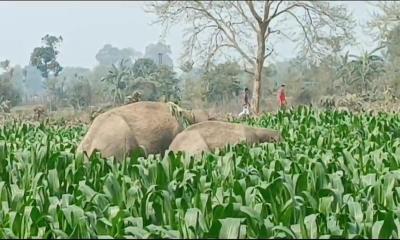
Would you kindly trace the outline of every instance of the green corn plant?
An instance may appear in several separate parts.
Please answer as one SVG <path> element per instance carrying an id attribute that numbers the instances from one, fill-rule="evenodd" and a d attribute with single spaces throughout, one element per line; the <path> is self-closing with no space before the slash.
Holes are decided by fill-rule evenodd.
<path id="1" fill-rule="evenodd" d="M 96 153 L 86 162 L 74 151 L 88 128 L 83 125 L 65 127 L 49 122 L 38 125 L 16 121 L 0 126 L 0 237 L 5 238 L 281 238 L 398 238 L 400 233 L 399 209 L 400 195 L 400 133 L 400 116 L 392 113 L 368 114 L 355 115 L 335 110 L 317 111 L 305 106 L 246 120 L 243 124 L 280 130 L 285 140 L 280 143 L 263 143 L 250 146 L 245 144 L 229 145 L 212 153 L 204 154 L 197 159 L 183 153 L 169 153 L 164 156 L 145 155 L 142 151 L 136 151 L 126 157 L 125 161 L 115 162 Z M 171 110 L 179 115 L 179 108 L 171 104 Z"/>

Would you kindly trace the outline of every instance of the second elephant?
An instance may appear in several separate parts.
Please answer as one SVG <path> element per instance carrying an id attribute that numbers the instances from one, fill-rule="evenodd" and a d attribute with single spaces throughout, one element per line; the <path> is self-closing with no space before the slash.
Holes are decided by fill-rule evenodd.
<path id="1" fill-rule="evenodd" d="M 282 140 L 280 132 L 273 130 L 262 128 L 257 128 L 240 124 L 217 121 L 207 121 L 192 125 L 177 135 L 170 145 L 169 150 L 176 152 L 180 151 L 192 154 L 200 154 L 203 152 L 208 152 L 213 151 L 217 148 L 222 148 L 228 144 L 237 144 L 241 142 L 245 142 L 249 144 L 268 142 L 278 142 Z"/>

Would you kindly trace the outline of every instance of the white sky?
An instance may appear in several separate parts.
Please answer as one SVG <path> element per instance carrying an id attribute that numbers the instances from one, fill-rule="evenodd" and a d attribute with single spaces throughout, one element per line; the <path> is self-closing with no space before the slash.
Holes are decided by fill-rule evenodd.
<path id="1" fill-rule="evenodd" d="M 41 45 L 41 39 L 45 34 L 61 35 L 64 40 L 60 48 L 59 60 L 62 66 L 79 66 L 91 68 L 97 64 L 95 57 L 96 53 L 107 43 L 120 48 L 131 47 L 142 52 L 148 44 L 158 42 L 163 27 L 149 24 L 155 17 L 144 12 L 143 7 L 143 2 L 94 1 L 80 2 L 55 2 L 47 1 L 39 2 L 1 1 L 0 6 L 0 60 L 9 59 L 12 64 L 28 65 L 31 52 L 34 48 Z M 370 17 L 372 8 L 368 3 L 361 1 L 346 1 L 347 4 L 359 23 L 365 23 Z M 177 26 L 170 31 L 166 38 L 166 43 L 172 46 L 172 59 L 176 60 L 182 51 L 182 28 Z M 277 60 L 281 60 L 293 57 L 295 53 L 292 48 L 286 44 L 276 46 L 279 53 Z M 354 51 L 373 48 L 369 36 L 362 33 L 362 27 L 357 29 L 361 45 Z"/>

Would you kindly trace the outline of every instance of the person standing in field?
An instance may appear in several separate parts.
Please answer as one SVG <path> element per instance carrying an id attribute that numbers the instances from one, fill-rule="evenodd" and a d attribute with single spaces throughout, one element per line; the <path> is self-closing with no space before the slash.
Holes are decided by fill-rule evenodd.
<path id="1" fill-rule="evenodd" d="M 243 109 L 241 113 L 239 113 L 239 117 L 242 117 L 244 114 L 248 116 L 249 114 L 250 116 L 250 96 L 249 89 L 247 88 L 245 88 L 244 98 Z"/>
<path id="2" fill-rule="evenodd" d="M 279 107 L 281 108 L 285 108 L 287 106 L 286 93 L 285 88 L 285 84 L 281 84 L 281 88 L 278 91 L 278 95 L 277 95 Z"/>

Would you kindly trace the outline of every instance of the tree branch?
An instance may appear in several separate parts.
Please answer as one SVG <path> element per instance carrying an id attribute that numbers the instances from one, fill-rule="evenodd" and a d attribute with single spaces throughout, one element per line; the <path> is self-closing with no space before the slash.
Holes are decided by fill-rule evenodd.
<path id="1" fill-rule="evenodd" d="M 246 3 L 250 10 L 253 16 L 257 21 L 259 25 L 261 25 L 263 21 L 262 20 L 261 18 L 256 11 L 253 4 L 253 1 L 249 0 L 251 1 L 246 1 Z"/>
<path id="2" fill-rule="evenodd" d="M 244 72 L 249 74 L 253 76 L 255 75 L 254 72 L 255 71 L 248 70 L 246 66 L 247 65 L 243 65 Z"/>
<path id="3" fill-rule="evenodd" d="M 307 7 L 311 8 L 311 6 L 302 4 L 300 3 L 295 3 L 278 12 L 279 7 L 283 1 L 279 1 L 277 6 L 274 12 L 269 19 L 269 21 L 270 21 L 275 18 L 282 14 L 286 13 L 292 9 L 298 7 L 309 8 Z"/>
<path id="4" fill-rule="evenodd" d="M 231 2 L 233 7 L 237 9 L 237 10 L 256 33 L 257 29 L 255 25 L 253 23 L 244 12 L 243 7 L 242 9 L 240 2 L 238 1 L 234 1 L 239 5 L 237 5 L 232 2 Z"/>
<path id="5" fill-rule="evenodd" d="M 267 20 L 269 21 L 273 18 L 277 16 L 277 13 L 281 4 L 282 4 L 283 0 L 282 0 L 278 1 L 276 8 L 275 9 L 275 10 L 270 19 Z M 272 6 L 272 3 L 271 4 Z"/>
<path id="6" fill-rule="evenodd" d="M 310 47 L 312 45 L 312 41 L 310 40 L 305 26 L 304 25 L 298 18 L 295 14 L 290 11 L 287 11 L 287 13 L 291 15 L 296 21 L 302 29 L 306 39 Z"/>
<path id="7" fill-rule="evenodd" d="M 210 12 L 205 9 L 203 4 L 201 3 L 203 2 L 196 2 L 198 1 L 194 2 L 197 3 L 201 8 L 201 9 L 193 7 L 188 6 L 186 8 L 195 10 L 202 13 L 207 15 L 209 19 L 211 19 L 231 42 L 235 49 L 237 49 L 240 54 L 250 63 L 252 64 L 254 63 L 252 60 L 244 51 L 238 44 L 234 36 L 230 36 L 227 29 L 222 26 L 215 16 L 213 16 Z M 229 29 L 230 33 L 234 33 L 230 31 Z"/>
<path id="8" fill-rule="evenodd" d="M 265 0 L 264 9 L 264 17 L 263 22 L 266 23 L 267 23 L 270 9 L 272 2 L 271 2 L 267 0 L 266 2 Z"/>
<path id="9" fill-rule="evenodd" d="M 271 56 L 274 51 L 274 49 L 271 49 L 269 53 L 267 53 L 264 57 L 264 61 L 266 59 L 270 56 Z M 268 47 L 267 50 L 269 50 Z"/>
<path id="10" fill-rule="evenodd" d="M 234 47 L 233 45 L 229 44 L 219 44 L 218 41 L 218 36 L 220 36 L 220 31 L 213 36 L 214 40 L 214 47 L 211 40 L 210 42 L 210 46 L 206 63 L 205 67 L 207 70 L 210 64 L 217 52 L 219 50 L 224 47 Z M 221 37 L 221 41 L 223 41 L 222 35 Z M 212 50 L 210 49 L 215 48 Z"/>

